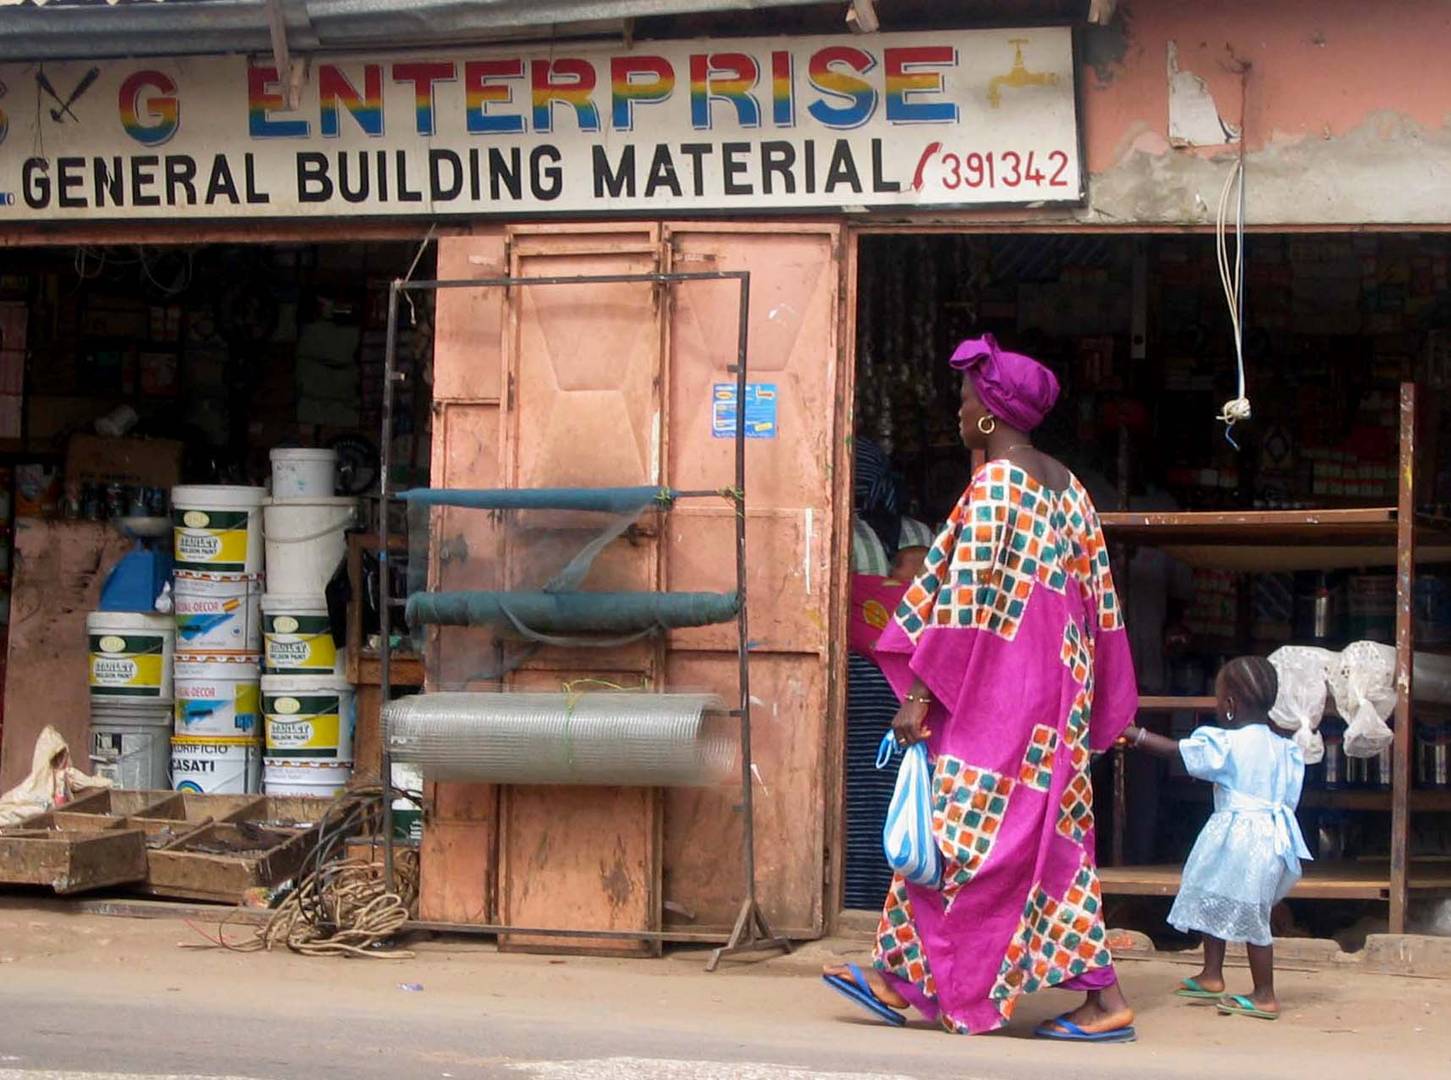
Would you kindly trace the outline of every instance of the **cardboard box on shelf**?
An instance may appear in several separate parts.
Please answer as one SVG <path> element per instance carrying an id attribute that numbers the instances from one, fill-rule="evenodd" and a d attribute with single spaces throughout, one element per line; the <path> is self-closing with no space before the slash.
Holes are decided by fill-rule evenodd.
<path id="1" fill-rule="evenodd" d="M 175 440 L 114 438 L 85 434 L 71 436 L 67 449 L 65 475 L 67 484 L 96 483 L 115 483 L 170 488 L 179 483 L 184 445 Z"/>

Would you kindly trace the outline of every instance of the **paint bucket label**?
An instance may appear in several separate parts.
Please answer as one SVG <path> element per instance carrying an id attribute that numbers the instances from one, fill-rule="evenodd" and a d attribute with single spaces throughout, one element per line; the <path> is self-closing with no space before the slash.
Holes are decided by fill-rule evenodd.
<path id="1" fill-rule="evenodd" d="M 223 572 L 244 572 L 247 568 L 250 515 L 256 511 L 186 509 L 177 507 L 173 511 L 174 541 L 174 562 L 178 568 Z"/>
<path id="2" fill-rule="evenodd" d="M 348 760 L 332 761 L 302 760 L 268 757 L 264 764 L 263 781 L 265 793 L 273 795 L 335 796 L 345 787 L 352 774 L 353 762 Z"/>
<path id="3" fill-rule="evenodd" d="M 334 693 L 313 695 L 264 695 L 266 755 L 271 756 L 301 758 L 339 758 L 340 750 L 350 752 L 352 715 L 344 716 L 343 696 Z"/>
<path id="4" fill-rule="evenodd" d="M 267 674 L 298 675 L 332 674 L 337 667 L 337 648 L 332 635 L 330 620 L 327 615 L 267 613 L 263 617 L 264 651 L 264 669 Z"/>
<path id="5" fill-rule="evenodd" d="M 256 731 L 259 717 L 259 688 L 257 683 L 220 681 L 198 682 L 182 678 L 176 682 L 176 729 L 179 734 L 246 735 Z"/>
<path id="6" fill-rule="evenodd" d="M 91 694 L 109 697 L 163 697 L 166 639 L 163 635 L 135 634 L 90 634 L 89 639 L 89 685 Z"/>
<path id="7" fill-rule="evenodd" d="M 261 646 L 259 609 L 261 590 L 260 577 L 255 575 L 225 577 L 221 575 L 177 572 L 174 584 L 174 603 L 177 639 L 181 650 L 192 652 L 257 652 Z"/>
<path id="8" fill-rule="evenodd" d="M 174 790 L 193 793 L 222 793 L 243 794 L 256 792 L 260 784 L 260 758 L 256 743 L 249 740 L 188 740 L 177 738 L 172 741 L 172 785 Z"/>

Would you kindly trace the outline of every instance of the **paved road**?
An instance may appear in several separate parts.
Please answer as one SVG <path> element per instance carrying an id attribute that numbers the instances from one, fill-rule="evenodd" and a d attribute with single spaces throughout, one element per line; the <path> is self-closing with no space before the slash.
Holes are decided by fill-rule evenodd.
<path id="1" fill-rule="evenodd" d="M 1203 1080 L 1291 1080 L 1307 1076 L 1451 1077 L 1451 984 L 1325 972 L 1285 972 L 1281 982 L 1288 1015 L 1275 1025 L 1221 1017 L 1172 999 L 1171 990 L 1186 969 L 1168 964 L 1124 964 L 1121 977 L 1140 1010 L 1140 1042 L 1129 1046 L 1061 1047 L 1029 1038 L 1034 1023 L 1073 1003 L 1069 995 L 1048 992 L 1025 1000 L 1007 1031 L 984 1039 L 953 1038 L 925 1024 L 899 1032 L 868 1021 L 823 988 L 812 971 L 823 955 L 728 967 L 707 976 L 698 955 L 663 960 L 623 961 L 502 955 L 476 944 L 424 943 L 413 960 L 340 960 L 192 948 L 217 929 L 72 915 L 59 908 L 39 912 L 0 903 L 0 1080 L 148 1080 L 159 1077 L 253 1080 L 404 1080 L 440 1078 L 499 1080 L 988 1080 Z"/>

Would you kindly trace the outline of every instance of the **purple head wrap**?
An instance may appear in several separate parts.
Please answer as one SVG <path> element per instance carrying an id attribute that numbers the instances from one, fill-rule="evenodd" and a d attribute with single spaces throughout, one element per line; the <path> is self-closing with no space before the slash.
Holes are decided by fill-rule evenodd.
<path id="1" fill-rule="evenodd" d="M 969 376 L 978 395 L 991 414 L 1017 430 L 1028 432 L 1039 426 L 1055 403 L 1060 393 L 1059 381 L 1048 368 L 1028 356 L 1000 349 L 993 335 L 987 333 L 978 339 L 967 339 L 960 343 L 950 359 L 951 366 Z"/>

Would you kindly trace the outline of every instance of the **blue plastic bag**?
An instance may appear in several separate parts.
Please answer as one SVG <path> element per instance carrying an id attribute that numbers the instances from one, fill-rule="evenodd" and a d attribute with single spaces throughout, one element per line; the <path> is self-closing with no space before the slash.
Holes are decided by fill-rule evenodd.
<path id="1" fill-rule="evenodd" d="M 883 829 L 884 852 L 889 865 L 909 882 L 923 887 L 938 888 L 941 876 L 941 857 L 932 831 L 932 777 L 925 744 L 917 743 L 905 750 Z M 880 743 L 876 765 L 878 769 L 886 768 L 896 749 L 894 735 L 889 732 Z"/>

